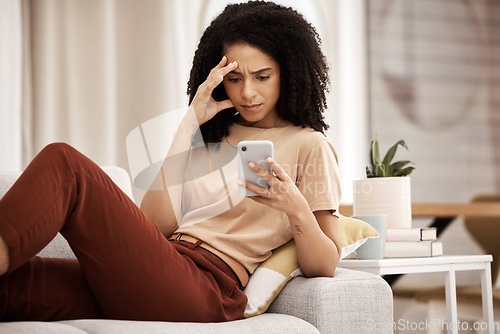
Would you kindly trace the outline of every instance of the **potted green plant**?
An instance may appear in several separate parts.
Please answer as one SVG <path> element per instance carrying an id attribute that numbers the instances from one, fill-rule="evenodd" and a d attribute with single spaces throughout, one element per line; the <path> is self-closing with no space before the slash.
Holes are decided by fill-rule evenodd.
<path id="1" fill-rule="evenodd" d="M 406 160 L 392 162 L 399 146 L 409 150 L 406 144 L 402 139 L 393 145 L 385 154 L 383 159 L 380 158 L 380 153 L 378 139 L 376 138 L 371 144 L 370 153 L 370 163 L 366 168 L 366 173 L 367 179 L 359 180 L 354 181 L 354 203 L 353 207 L 354 215 L 386 215 L 387 224 L 387 228 L 411 228 L 411 197 L 410 174 L 415 168 L 414 164 L 410 161 Z"/>

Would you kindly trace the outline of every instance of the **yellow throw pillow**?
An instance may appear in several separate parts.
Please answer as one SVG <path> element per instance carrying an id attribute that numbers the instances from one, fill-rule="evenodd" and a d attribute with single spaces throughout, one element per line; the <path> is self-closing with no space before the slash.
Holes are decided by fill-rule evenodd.
<path id="1" fill-rule="evenodd" d="M 302 275 L 298 262 L 295 244 L 293 239 L 287 243 L 274 250 L 271 256 L 258 267 L 250 277 L 249 281 L 244 291 L 247 296 L 248 300 L 244 316 L 246 318 L 264 313 L 286 284 L 289 281 L 294 277 Z M 341 259 L 352 253 L 369 238 L 378 236 L 378 232 L 368 224 L 360 220 L 340 215 L 339 222 L 339 230 L 342 250 L 341 255 Z"/>
<path id="2" fill-rule="evenodd" d="M 345 216 L 339 215 L 339 231 L 341 243 L 342 250 L 341 254 L 340 259 L 342 259 L 354 252 L 358 248 L 369 238 L 379 237 L 379 233 L 372 226 L 365 222 L 361 220 Z"/>

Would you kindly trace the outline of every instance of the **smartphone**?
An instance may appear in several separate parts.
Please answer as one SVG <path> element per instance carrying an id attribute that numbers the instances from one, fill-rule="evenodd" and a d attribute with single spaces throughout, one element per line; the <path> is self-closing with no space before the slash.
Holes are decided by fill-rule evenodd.
<path id="1" fill-rule="evenodd" d="M 265 160 L 268 157 L 274 158 L 273 153 L 273 144 L 271 141 L 264 140 L 260 141 L 241 141 L 238 145 L 238 177 L 261 187 L 269 188 L 269 185 L 264 177 L 260 176 L 248 167 L 248 163 L 253 162 L 265 169 L 271 171 L 271 168 L 267 164 Z M 239 193 L 243 196 L 260 196 L 253 192 L 239 185 Z"/>

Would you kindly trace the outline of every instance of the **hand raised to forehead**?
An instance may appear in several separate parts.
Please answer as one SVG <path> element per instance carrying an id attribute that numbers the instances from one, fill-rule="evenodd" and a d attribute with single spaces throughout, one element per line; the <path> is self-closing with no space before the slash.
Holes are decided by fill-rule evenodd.
<path id="1" fill-rule="evenodd" d="M 217 66 L 214 67 L 210 72 L 207 78 L 198 88 L 191 105 L 193 107 L 197 117 L 198 123 L 200 125 L 206 122 L 215 116 L 219 111 L 233 107 L 233 103 L 229 99 L 222 101 L 215 101 L 212 96 L 213 91 L 223 80 L 224 76 L 237 68 L 238 64 L 234 62 L 227 64 L 227 58 L 224 56 Z"/>

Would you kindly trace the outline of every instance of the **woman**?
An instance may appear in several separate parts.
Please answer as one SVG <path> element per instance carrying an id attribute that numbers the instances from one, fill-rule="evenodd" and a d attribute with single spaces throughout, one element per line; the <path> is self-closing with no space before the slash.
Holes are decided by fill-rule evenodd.
<path id="1" fill-rule="evenodd" d="M 249 167 L 268 180 L 270 188 L 263 188 L 237 179 L 232 168 L 222 188 L 211 180 L 214 173 L 184 183 L 178 192 L 152 188 L 145 194 L 139 210 L 93 162 L 66 144 L 51 144 L 39 153 L 0 202 L 0 314 L 1 320 L 52 320 L 82 318 L 213 322 L 241 319 L 246 303 L 246 297 L 241 289 L 257 266 L 271 254 L 271 250 L 294 238 L 301 267 L 306 276 L 333 276 L 340 252 L 336 213 L 340 194 L 335 153 L 323 133 L 327 127 L 323 119 L 328 78 L 327 67 L 319 46 L 319 39 L 313 28 L 295 10 L 264 2 L 251 2 L 246 4 L 230 5 L 212 22 L 203 35 L 195 55 L 188 90 L 190 106 L 177 131 L 169 156 L 188 149 L 189 155 L 182 160 L 165 159 L 158 181 L 176 175 L 184 176 L 200 145 L 195 135 L 199 126 L 205 142 L 219 145 L 204 146 L 209 154 L 216 154 L 223 144 L 232 149 L 241 140 L 272 140 L 275 147 L 275 160 L 267 158 L 272 174 L 255 165 Z M 78 260 L 46 259 L 33 256 L 54 237 L 58 231 L 67 239 Z M 237 197 L 237 183 L 261 196 L 255 197 Z M 212 209 L 227 202 L 231 204 L 214 215 Z"/>

